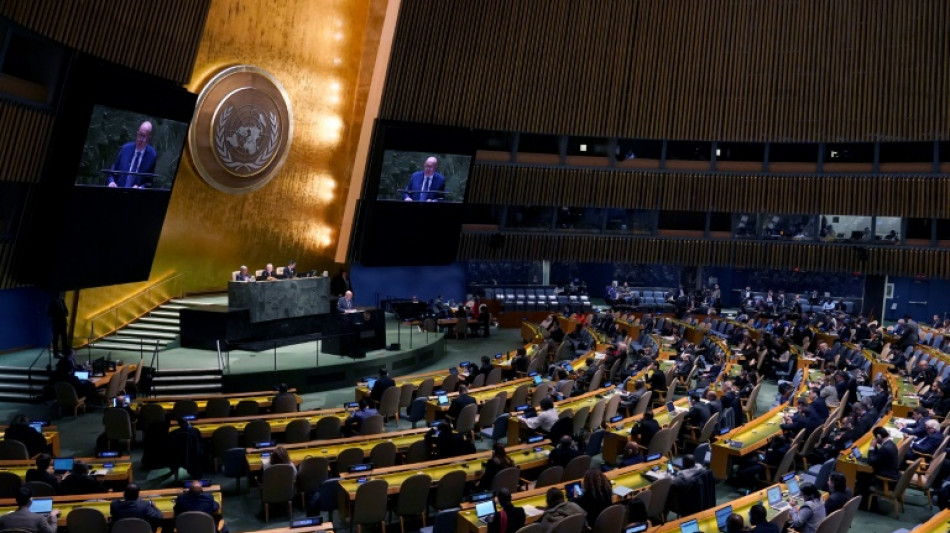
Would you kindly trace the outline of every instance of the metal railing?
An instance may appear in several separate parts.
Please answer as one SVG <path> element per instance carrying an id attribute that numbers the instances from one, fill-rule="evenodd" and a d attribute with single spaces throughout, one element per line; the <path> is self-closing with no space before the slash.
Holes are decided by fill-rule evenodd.
<path id="1" fill-rule="evenodd" d="M 52 351 L 47 347 L 42 349 L 31 363 L 28 369 L 28 384 L 29 394 L 32 398 L 34 394 L 34 380 L 33 382 L 34 372 L 48 374 L 52 369 Z M 39 370 L 34 370 L 34 366 L 39 362 L 44 353 L 48 355 L 46 368 Z M 39 394 L 42 395 L 42 389 Z"/>
<path id="2" fill-rule="evenodd" d="M 117 331 L 121 328 L 174 298 L 183 296 L 183 272 L 177 274 L 148 286 L 109 308 L 95 315 L 89 320 L 90 328 L 86 343 L 92 343 Z"/>

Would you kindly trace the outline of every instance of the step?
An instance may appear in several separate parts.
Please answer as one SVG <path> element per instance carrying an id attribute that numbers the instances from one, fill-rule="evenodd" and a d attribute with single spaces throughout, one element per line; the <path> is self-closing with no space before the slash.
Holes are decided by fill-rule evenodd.
<path id="1" fill-rule="evenodd" d="M 128 326 L 140 330 L 147 330 L 178 334 L 180 330 L 177 324 L 173 325 L 160 323 L 158 324 L 146 322 L 139 320 Z"/>
<path id="2" fill-rule="evenodd" d="M 136 342 L 135 344 L 118 342 L 112 342 L 107 339 L 106 340 L 93 343 L 91 347 L 98 349 L 114 351 L 118 351 L 137 352 L 144 351 L 147 353 L 151 351 L 153 347 L 149 345 L 142 347 Z"/>
<path id="3" fill-rule="evenodd" d="M 4 372 L 0 372 L 0 383 L 9 382 L 26 382 L 30 380 L 34 382 L 39 382 L 44 383 L 49 381 L 49 376 L 44 370 L 35 373 L 31 376 L 28 374 L 16 374 Z"/>
<path id="4" fill-rule="evenodd" d="M 166 383 L 187 382 L 191 383 L 196 382 L 220 382 L 221 378 L 220 374 L 204 374 L 206 375 L 182 376 L 166 376 L 158 375 L 153 378 L 153 383 Z"/>
<path id="5" fill-rule="evenodd" d="M 23 396 L 22 394 L 10 393 L 5 393 L 0 390 L 0 401 L 14 403 L 36 403 L 43 400 L 42 394 L 36 394 L 29 396 Z"/>
<path id="6" fill-rule="evenodd" d="M 176 299 L 173 299 L 166 303 L 159 306 L 158 309 L 162 309 L 171 310 L 171 309 L 178 310 L 190 307 L 192 303 Z"/>
<path id="7" fill-rule="evenodd" d="M 162 339 L 173 340 L 178 337 L 178 334 L 139 328 L 134 323 L 120 330 L 118 334 L 127 337 L 143 338 L 155 340 L 156 339 Z"/>
<path id="8" fill-rule="evenodd" d="M 194 368 L 168 368 L 162 369 L 159 373 L 159 375 L 175 375 L 214 374 L 221 375 L 221 370 L 216 366 L 208 366 L 210 367 Z"/>
<path id="9" fill-rule="evenodd" d="M 123 331 L 104 339 L 104 340 L 123 343 L 139 345 L 140 344 L 147 348 L 153 348 L 156 344 L 161 347 L 169 343 L 173 339 L 155 338 L 150 338 L 138 335 L 128 335 Z"/>
<path id="10" fill-rule="evenodd" d="M 135 323 L 164 324 L 162 325 L 177 326 L 181 323 L 177 318 L 167 318 L 150 316 L 146 316 L 138 319 Z"/>
<path id="11" fill-rule="evenodd" d="M 40 384 L 34 383 L 32 386 L 26 383 L 11 383 L 7 382 L 5 383 L 0 383 L 0 392 L 26 392 L 33 391 L 39 393 L 41 393 L 46 383 Z"/>
<path id="12" fill-rule="evenodd" d="M 157 308 L 149 313 L 149 316 L 156 317 L 160 317 L 177 319 L 180 315 L 179 310 L 164 310 L 161 308 Z"/>
<path id="13" fill-rule="evenodd" d="M 153 384 L 150 391 L 154 394 L 159 392 L 174 391 L 178 392 L 187 391 L 192 391 L 199 392 L 204 391 L 221 390 L 221 384 L 217 383 L 213 384 L 208 384 L 186 385 L 177 386 L 171 385 L 163 385 Z"/>
<path id="14" fill-rule="evenodd" d="M 23 367 L 0 366 L 0 375 L 15 374 L 27 375 L 29 372 L 29 368 Z M 39 372 L 45 372 L 45 364 L 46 359 L 45 358 L 42 360 L 43 364 L 41 365 L 39 360 L 33 370 L 34 373 Z M 55 361 L 54 364 L 55 367 Z"/>

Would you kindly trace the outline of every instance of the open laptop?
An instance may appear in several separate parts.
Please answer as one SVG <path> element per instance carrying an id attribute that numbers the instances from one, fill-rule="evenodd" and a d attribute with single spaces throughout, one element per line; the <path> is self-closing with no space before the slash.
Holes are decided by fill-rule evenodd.
<path id="1" fill-rule="evenodd" d="M 733 510 L 731 505 L 726 505 L 726 506 L 715 511 L 715 515 L 717 523 L 718 528 L 721 533 L 726 533 L 727 529 L 727 520 L 731 515 Z"/>
<path id="2" fill-rule="evenodd" d="M 53 466 L 55 474 L 62 474 L 71 471 L 73 467 L 74 463 L 74 458 L 53 458 Z"/>
<path id="3" fill-rule="evenodd" d="M 44 432 L 43 431 L 44 422 L 38 421 L 34 421 L 29 424 L 31 428 L 40 433 Z"/>
<path id="4" fill-rule="evenodd" d="M 495 502 L 491 499 L 476 504 L 475 510 L 479 523 L 487 524 L 487 518 L 495 514 Z"/>
<path id="5" fill-rule="evenodd" d="M 371 391 L 373 389 L 375 385 L 377 380 L 373 378 L 369 379 L 367 379 L 367 389 L 368 387 Z"/>
<path id="6" fill-rule="evenodd" d="M 83 381 L 88 381 L 90 377 L 90 372 L 85 370 L 75 370 L 74 375 L 78 380 Z"/>
<path id="7" fill-rule="evenodd" d="M 634 523 L 630 525 L 625 529 L 624 533 L 643 533 L 648 529 L 648 525 L 645 521 L 640 523 Z"/>
<path id="8" fill-rule="evenodd" d="M 537 375 L 533 376 L 533 381 L 534 385 L 539 385 L 542 383 L 542 379 L 540 375 Z"/>
<path id="9" fill-rule="evenodd" d="M 801 500 L 801 493 L 799 484 L 797 479 L 793 475 L 784 481 L 786 484 L 788 491 L 788 496 L 789 500 Z"/>
<path id="10" fill-rule="evenodd" d="M 438 400 L 438 405 L 441 406 L 446 406 L 450 404 L 449 400 L 447 395 L 442 394 L 437 396 Z"/>
<path id="11" fill-rule="evenodd" d="M 783 500 L 781 488 L 778 486 L 772 486 L 767 491 L 767 497 L 769 506 L 776 511 L 781 511 L 790 509 L 790 504 Z"/>
<path id="12" fill-rule="evenodd" d="M 697 519 L 693 519 L 682 523 L 680 526 L 680 533 L 700 533 Z"/>
<path id="13" fill-rule="evenodd" d="M 33 498 L 29 509 L 31 512 L 39 514 L 43 516 L 48 516 L 53 510 L 53 498 Z"/>

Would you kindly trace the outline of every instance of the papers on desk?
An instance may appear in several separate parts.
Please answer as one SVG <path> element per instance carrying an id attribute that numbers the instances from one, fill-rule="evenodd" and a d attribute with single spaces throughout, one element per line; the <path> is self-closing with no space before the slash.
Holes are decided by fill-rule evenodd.
<path id="1" fill-rule="evenodd" d="M 633 490 L 627 487 L 621 486 L 615 486 L 612 492 L 620 498 L 624 498 L 628 495 L 634 492 Z"/>
<path id="2" fill-rule="evenodd" d="M 917 423 L 914 419 L 906 418 L 896 418 L 896 417 L 892 419 L 892 420 L 895 425 L 902 425 L 906 426 Z"/>
<path id="3" fill-rule="evenodd" d="M 605 353 L 595 352 L 594 359 L 597 360 L 603 360 L 606 358 L 606 354 Z"/>
<path id="4" fill-rule="evenodd" d="M 534 506 L 530 505 L 526 505 L 522 507 L 527 517 L 534 517 L 542 515 L 543 511 Z"/>
<path id="5" fill-rule="evenodd" d="M 898 440 L 902 439 L 906 436 L 899 429 L 892 427 L 884 427 L 888 432 L 889 436 L 893 439 L 898 439 Z"/>
<path id="6" fill-rule="evenodd" d="M 109 469 L 92 469 L 94 470 L 90 471 L 90 475 L 95 476 L 105 476 L 109 474 L 110 473 Z"/>

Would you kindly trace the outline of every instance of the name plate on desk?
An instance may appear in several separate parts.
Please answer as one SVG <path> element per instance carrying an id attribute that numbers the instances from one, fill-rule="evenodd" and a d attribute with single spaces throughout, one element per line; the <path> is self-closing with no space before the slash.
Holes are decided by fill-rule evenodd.
<path id="1" fill-rule="evenodd" d="M 228 283 L 228 307 L 232 309 L 248 309 L 251 323 L 330 313 L 329 292 L 330 278 L 316 277 L 251 283 L 233 282 Z"/>

